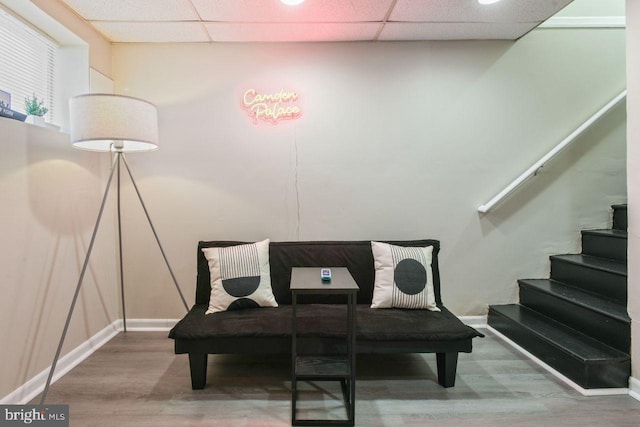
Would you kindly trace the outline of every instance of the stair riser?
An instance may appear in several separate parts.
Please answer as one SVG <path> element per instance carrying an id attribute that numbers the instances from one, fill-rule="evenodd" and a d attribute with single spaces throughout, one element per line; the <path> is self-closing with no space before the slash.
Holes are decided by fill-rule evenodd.
<path id="1" fill-rule="evenodd" d="M 589 234 L 582 234 L 582 252 L 583 254 L 625 261 L 627 260 L 627 240 L 623 238 L 604 236 Z"/>
<path id="2" fill-rule="evenodd" d="M 511 319 L 503 316 L 490 308 L 488 318 L 488 324 L 550 366 L 579 385 L 584 388 L 626 388 L 628 384 L 628 377 L 630 373 L 630 362 L 622 362 L 600 363 L 596 365 L 585 364 L 551 344 L 533 332 L 523 327 Z"/>
<path id="3" fill-rule="evenodd" d="M 551 279 L 565 283 L 606 297 L 613 300 L 626 304 L 627 300 L 627 289 L 626 276 L 616 274 L 601 270 L 586 267 L 557 259 L 551 258 Z"/>
<path id="4" fill-rule="evenodd" d="M 627 208 L 614 208 L 613 215 L 613 228 L 615 229 L 624 230 L 628 230 L 627 213 Z"/>
<path id="5" fill-rule="evenodd" d="M 596 339 L 625 353 L 630 353 L 630 324 L 593 311 L 560 298 L 556 296 L 521 283 L 520 288 L 520 304 L 527 307 Z"/>

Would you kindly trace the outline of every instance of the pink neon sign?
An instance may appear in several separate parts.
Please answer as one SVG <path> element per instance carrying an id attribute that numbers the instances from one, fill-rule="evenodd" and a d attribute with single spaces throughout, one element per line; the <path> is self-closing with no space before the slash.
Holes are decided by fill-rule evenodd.
<path id="1" fill-rule="evenodd" d="M 290 92 L 283 90 L 270 94 L 260 93 L 254 89 L 249 89 L 244 92 L 242 100 L 242 108 L 245 109 L 256 125 L 260 121 L 270 122 L 275 125 L 282 120 L 291 120 L 299 118 L 302 113 L 300 108 L 296 103 L 300 96 L 295 92 Z"/>

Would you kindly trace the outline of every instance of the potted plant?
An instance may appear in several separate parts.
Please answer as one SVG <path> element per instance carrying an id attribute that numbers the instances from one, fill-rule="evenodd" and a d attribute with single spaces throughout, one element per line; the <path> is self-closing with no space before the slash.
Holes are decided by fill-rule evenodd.
<path id="1" fill-rule="evenodd" d="M 27 118 L 27 122 L 38 125 L 43 126 L 45 125 L 45 121 L 43 116 L 48 112 L 48 108 L 44 106 L 44 100 L 39 100 L 35 94 L 31 97 L 25 98 L 25 111 L 28 116 Z"/>

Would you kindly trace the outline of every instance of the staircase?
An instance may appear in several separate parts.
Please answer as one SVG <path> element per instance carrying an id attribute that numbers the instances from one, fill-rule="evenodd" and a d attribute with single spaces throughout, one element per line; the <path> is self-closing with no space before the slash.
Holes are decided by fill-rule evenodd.
<path id="1" fill-rule="evenodd" d="M 627 388 L 630 371 L 630 319 L 626 311 L 627 301 L 627 205 L 613 205 L 613 230 L 582 230 L 582 254 L 551 256 L 551 279 L 518 279 L 520 300 L 519 304 L 489 306 L 488 324 L 538 358 L 585 389 L 604 388 Z"/>

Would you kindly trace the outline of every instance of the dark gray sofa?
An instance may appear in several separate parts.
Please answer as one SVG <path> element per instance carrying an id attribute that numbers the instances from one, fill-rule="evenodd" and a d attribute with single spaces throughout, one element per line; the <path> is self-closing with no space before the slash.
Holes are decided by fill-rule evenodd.
<path id="1" fill-rule="evenodd" d="M 472 338 L 484 335 L 464 324 L 442 305 L 438 264 L 439 240 L 414 240 L 410 241 L 389 241 L 395 245 L 413 247 L 433 246 L 432 270 L 436 302 L 441 311 L 397 309 L 370 309 L 374 284 L 374 264 L 370 241 L 271 242 L 269 252 L 272 290 L 279 306 L 275 308 L 257 308 L 229 311 L 205 315 L 211 290 L 208 262 L 200 249 L 208 247 L 225 247 L 246 243 L 233 241 L 201 241 L 198 246 L 196 303 L 186 316 L 170 331 L 169 337 L 175 340 L 175 354 L 189 354 L 192 389 L 202 389 L 206 384 L 207 354 L 291 354 L 291 294 L 289 288 L 292 267 L 347 267 L 360 289 L 357 295 L 356 324 L 356 353 L 435 353 L 437 358 L 438 382 L 444 387 L 454 387 L 459 352 L 472 352 Z M 345 351 L 346 297 L 338 295 L 301 295 L 298 299 L 298 347 L 302 353 L 338 353 Z"/>

